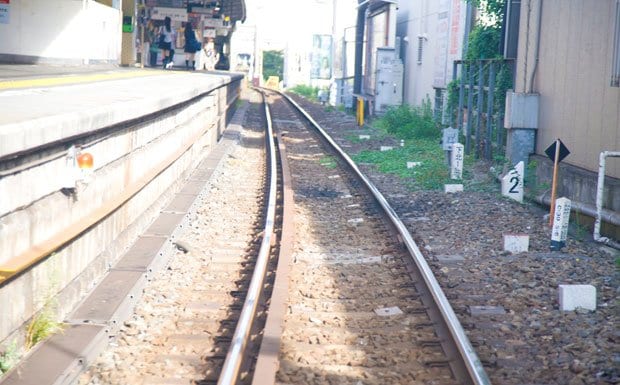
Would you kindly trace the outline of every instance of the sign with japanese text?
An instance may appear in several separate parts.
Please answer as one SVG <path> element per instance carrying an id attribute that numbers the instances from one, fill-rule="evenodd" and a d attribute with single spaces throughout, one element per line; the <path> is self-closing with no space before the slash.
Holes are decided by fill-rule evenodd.
<path id="1" fill-rule="evenodd" d="M 455 143 L 452 145 L 451 162 L 451 179 L 462 179 L 462 175 L 464 158 L 464 146 L 459 143 Z"/>
<path id="2" fill-rule="evenodd" d="M 178 22 L 186 22 L 188 17 L 186 9 L 182 8 L 173 8 L 157 7 L 153 9 L 151 15 L 151 19 L 158 20 L 163 20 L 167 17 L 170 17 L 171 21 Z"/>
<path id="3" fill-rule="evenodd" d="M 558 251 L 565 246 L 565 242 L 567 237 L 571 207 L 571 201 L 567 198 L 563 197 L 557 199 L 555 203 L 551 241 L 551 250 Z"/>
<path id="4" fill-rule="evenodd" d="M 453 144 L 458 142 L 458 137 L 459 131 L 455 128 L 449 127 L 442 130 L 442 147 L 444 151 L 449 151 L 453 148 L 452 147 Z"/>

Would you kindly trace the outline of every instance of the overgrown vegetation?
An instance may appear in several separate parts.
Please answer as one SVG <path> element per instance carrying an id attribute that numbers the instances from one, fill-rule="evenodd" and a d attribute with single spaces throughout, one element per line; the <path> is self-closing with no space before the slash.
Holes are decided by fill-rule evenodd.
<path id="1" fill-rule="evenodd" d="M 7 372 L 16 364 L 19 359 L 19 353 L 17 347 L 16 341 L 14 341 L 8 345 L 4 352 L 0 353 L 0 377 Z"/>
<path id="2" fill-rule="evenodd" d="M 383 117 L 377 120 L 375 124 L 378 128 L 382 129 L 389 133 L 394 135 L 400 139 L 424 138 L 429 139 L 438 138 L 441 133 L 439 126 L 434 120 L 432 108 L 429 99 L 420 106 L 411 106 L 405 105 L 389 108 Z"/>
<path id="3" fill-rule="evenodd" d="M 480 69 L 482 69 L 482 84 L 486 86 L 490 81 L 490 65 L 494 66 L 495 76 L 494 80 L 493 117 L 486 117 L 486 110 L 487 96 L 486 91 L 483 96 L 484 102 L 484 110 L 481 119 L 481 126 L 491 124 L 494 131 L 493 136 L 503 138 L 503 134 L 496 130 L 503 131 L 501 121 L 505 107 L 505 100 L 506 92 L 513 87 L 512 63 L 505 61 L 501 50 L 502 32 L 502 23 L 504 16 L 506 0 L 465 0 L 480 10 L 480 16 L 468 37 L 467 50 L 464 57 L 466 61 L 461 67 L 461 74 L 466 74 L 465 78 L 460 77 L 450 82 L 447 86 L 447 106 L 452 122 L 456 122 L 458 114 L 459 88 L 462 81 L 465 85 L 471 82 L 475 85 L 479 84 L 480 78 Z M 472 88 L 465 86 L 462 95 L 465 109 L 470 96 L 469 93 Z M 473 90 L 474 105 L 471 110 L 476 110 L 477 100 L 479 96 L 479 91 Z M 479 124 L 475 119 L 476 111 L 472 111 L 473 115 L 471 124 Z M 496 143 L 501 147 L 502 143 Z M 467 113 L 466 109 L 463 113 Z"/>
<path id="4" fill-rule="evenodd" d="M 300 84 L 286 90 L 289 92 L 297 94 L 306 98 L 307 99 L 315 102 L 318 101 L 318 94 L 319 88 L 306 85 Z"/>
<path id="5" fill-rule="evenodd" d="M 389 109 L 382 117 L 372 122 L 372 132 L 367 132 L 373 140 L 391 137 L 404 140 L 405 145 L 388 151 L 363 151 L 352 157 L 356 162 L 375 164 L 381 172 L 394 174 L 405 179 L 405 183 L 412 189 L 442 189 L 444 184 L 449 182 L 449 174 L 443 150 L 439 142 L 441 131 L 438 124 L 434 120 L 429 101 L 418 107 L 402 106 Z M 407 162 L 420 162 L 420 164 L 412 168 L 407 168 Z M 353 137 L 354 142 L 360 141 L 359 137 Z"/>
<path id="6" fill-rule="evenodd" d="M 415 189 L 426 189 L 431 190 L 442 189 L 444 184 L 449 182 L 449 178 L 448 169 L 444 161 L 444 155 L 439 144 L 436 140 L 425 138 L 416 138 L 411 140 L 403 147 L 397 147 L 389 151 L 363 151 L 352 158 L 357 162 L 362 163 L 371 163 L 377 165 L 379 171 L 394 174 L 407 180 L 406 182 L 409 187 Z M 413 168 L 407 168 L 407 161 L 421 162 L 421 164 Z"/>
<path id="7" fill-rule="evenodd" d="M 323 156 L 319 161 L 320 164 L 325 167 L 329 169 L 335 169 L 337 166 L 337 164 L 333 156 Z"/>
<path id="8" fill-rule="evenodd" d="M 55 313 L 55 301 L 51 300 L 47 300 L 41 311 L 33 317 L 33 318 L 27 329 L 26 336 L 26 349 L 30 349 L 39 342 L 56 333 L 62 330 L 62 324 L 56 320 Z"/>

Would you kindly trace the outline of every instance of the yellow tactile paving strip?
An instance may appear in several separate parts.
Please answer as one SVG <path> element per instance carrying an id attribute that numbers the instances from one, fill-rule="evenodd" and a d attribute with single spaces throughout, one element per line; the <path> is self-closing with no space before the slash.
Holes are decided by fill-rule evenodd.
<path id="1" fill-rule="evenodd" d="M 96 73 L 39 78 L 8 80 L 0 81 L 0 90 L 4 90 L 37 87 L 47 87 L 64 85 L 85 83 L 112 80 L 149 76 L 173 73 L 172 71 L 156 70 L 137 70 L 133 71 L 128 71 L 104 73 Z"/>

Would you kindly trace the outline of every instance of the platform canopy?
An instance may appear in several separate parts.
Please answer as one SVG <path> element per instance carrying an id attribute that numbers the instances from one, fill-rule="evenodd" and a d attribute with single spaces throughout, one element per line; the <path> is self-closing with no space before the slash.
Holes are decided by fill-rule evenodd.
<path id="1" fill-rule="evenodd" d="M 187 12 L 196 12 L 205 14 L 207 10 L 215 18 L 229 18 L 232 23 L 239 21 L 243 23 L 245 21 L 246 15 L 245 0 L 191 0 L 183 2 L 187 4 Z M 151 0 L 156 2 L 160 6 L 166 6 L 162 4 L 168 2 L 176 3 L 174 2 L 180 2 L 183 0 Z"/>
<path id="2" fill-rule="evenodd" d="M 246 11 L 245 0 L 221 0 L 220 3 L 221 3 L 222 13 L 227 16 L 230 16 L 232 22 L 239 21 L 244 22 L 246 18 Z"/>

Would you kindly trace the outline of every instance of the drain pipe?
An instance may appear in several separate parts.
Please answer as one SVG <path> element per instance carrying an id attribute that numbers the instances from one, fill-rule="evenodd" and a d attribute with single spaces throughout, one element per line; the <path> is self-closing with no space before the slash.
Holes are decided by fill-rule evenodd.
<path id="1" fill-rule="evenodd" d="M 577 213 L 583 214 L 596 219 L 593 237 L 596 241 L 603 243 L 609 246 L 620 250 L 620 242 L 615 241 L 605 237 L 600 237 L 600 223 L 604 221 L 615 226 L 620 226 L 620 213 L 602 208 L 603 189 L 604 173 L 605 164 L 604 159 L 607 156 L 620 156 L 620 152 L 611 152 L 607 151 L 601 154 L 601 160 L 599 168 L 599 181 L 597 191 L 597 203 L 595 208 L 593 205 L 577 201 L 571 199 L 571 210 Z M 536 195 L 528 194 L 527 198 L 543 206 L 550 206 L 551 202 L 549 191 Z M 492 169 L 491 172 L 498 181 L 501 182 L 501 174 Z"/>
<path id="2" fill-rule="evenodd" d="M 620 245 L 606 237 L 601 237 L 600 232 L 601 223 L 603 207 L 604 184 L 606 159 L 607 156 L 614 157 L 620 157 L 620 152 L 616 151 L 604 151 L 600 153 L 599 160 L 599 165 L 596 200 L 596 211 L 593 237 L 595 241 L 607 244 L 614 243 L 616 248 Z"/>

